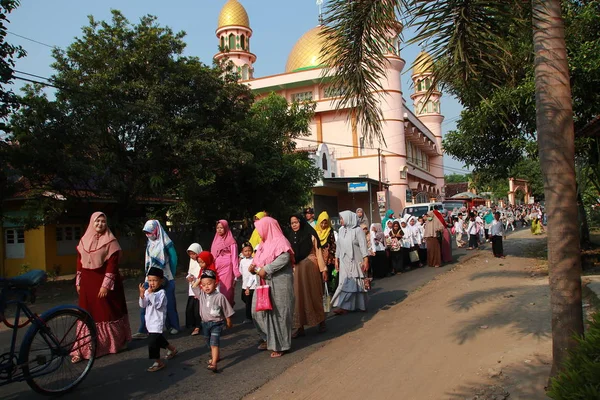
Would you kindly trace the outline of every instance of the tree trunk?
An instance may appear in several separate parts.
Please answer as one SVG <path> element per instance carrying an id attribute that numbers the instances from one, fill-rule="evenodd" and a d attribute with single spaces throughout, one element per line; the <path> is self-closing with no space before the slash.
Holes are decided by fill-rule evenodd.
<path id="1" fill-rule="evenodd" d="M 574 135 L 572 103 L 564 31 L 560 0 L 532 0 L 533 10 L 533 36 L 535 56 L 536 118 L 541 167 L 544 179 L 544 188 L 548 219 L 548 248 L 549 278 L 552 319 L 553 355 L 552 377 L 559 372 L 568 350 L 574 348 L 576 342 L 572 337 L 583 334 L 582 296 L 576 180 L 574 158 Z"/>
<path id="2" fill-rule="evenodd" d="M 588 222 L 583 200 L 579 189 L 577 195 L 578 216 L 578 220 L 580 227 L 580 247 L 583 249 L 588 248 L 590 244 L 590 235 Z"/>

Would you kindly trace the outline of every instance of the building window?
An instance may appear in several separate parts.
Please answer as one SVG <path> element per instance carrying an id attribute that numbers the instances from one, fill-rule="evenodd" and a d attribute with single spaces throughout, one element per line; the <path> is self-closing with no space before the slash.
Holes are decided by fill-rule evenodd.
<path id="1" fill-rule="evenodd" d="M 312 91 L 308 91 L 306 92 L 301 92 L 292 94 L 291 97 L 292 102 L 312 101 L 313 96 L 313 92 Z"/>
<path id="2" fill-rule="evenodd" d="M 24 230 L 22 229 L 15 228 L 11 229 L 5 229 L 5 239 L 6 259 L 20 259 L 25 258 L 25 243 Z"/>
<path id="3" fill-rule="evenodd" d="M 327 156 L 328 155 L 324 154 L 322 156 L 322 169 L 325 171 L 329 170 L 328 169 L 328 165 Z"/>
<path id="4" fill-rule="evenodd" d="M 221 36 L 221 42 L 220 40 L 221 45 L 220 43 L 221 49 L 219 50 L 224 51 L 225 49 L 225 37 L 223 36 Z"/>
<path id="5" fill-rule="evenodd" d="M 57 255 L 72 255 L 77 253 L 76 248 L 81 238 L 81 227 L 72 225 L 65 225 L 61 226 L 57 226 L 56 229 Z"/>
<path id="6" fill-rule="evenodd" d="M 245 35 L 242 34 L 240 37 L 240 45 L 242 50 L 246 50 L 246 39 Z"/>
<path id="7" fill-rule="evenodd" d="M 420 101 L 417 105 L 417 114 L 424 114 L 426 111 L 426 105 L 424 101 Z"/>
<path id="8" fill-rule="evenodd" d="M 229 45 L 229 49 L 233 51 L 234 50 L 236 49 L 236 38 L 234 34 L 233 33 L 229 35 L 229 41 L 228 39 Z"/>
<path id="9" fill-rule="evenodd" d="M 241 72 L 242 80 L 248 80 L 249 78 L 249 67 L 248 65 L 244 65 L 243 67 L 242 65 Z"/>
<path id="10" fill-rule="evenodd" d="M 331 86 L 324 89 L 324 97 L 326 98 L 339 97 L 343 95 L 345 93 L 346 89 L 342 87 L 333 87 Z"/>

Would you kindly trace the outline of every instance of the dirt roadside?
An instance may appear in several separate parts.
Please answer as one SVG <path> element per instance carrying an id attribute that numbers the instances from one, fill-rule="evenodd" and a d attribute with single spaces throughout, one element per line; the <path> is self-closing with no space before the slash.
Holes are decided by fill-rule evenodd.
<path id="1" fill-rule="evenodd" d="M 357 399 L 461 399 L 494 400 L 509 399 L 546 399 L 544 390 L 551 363 L 551 336 L 548 282 L 542 257 L 546 249 L 546 237 L 533 237 L 527 229 L 513 234 L 505 242 L 506 259 L 494 259 L 489 249 L 479 251 L 477 255 L 409 295 L 402 303 L 380 311 L 362 328 L 332 340 L 322 348 L 246 397 L 246 399 L 323 399 L 334 398 Z"/>

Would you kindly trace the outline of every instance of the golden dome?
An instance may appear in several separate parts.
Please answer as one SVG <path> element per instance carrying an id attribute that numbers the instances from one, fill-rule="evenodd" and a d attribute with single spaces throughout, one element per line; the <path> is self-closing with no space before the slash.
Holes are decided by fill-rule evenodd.
<path id="1" fill-rule="evenodd" d="M 432 72 L 433 68 L 433 60 L 431 56 L 427 52 L 421 51 L 417 56 L 414 63 L 413 67 L 413 71 L 412 75 L 418 75 L 429 72 Z"/>
<path id="2" fill-rule="evenodd" d="M 285 72 L 291 72 L 299 70 L 315 68 L 322 65 L 321 52 L 325 42 L 324 38 L 319 34 L 322 30 L 322 26 L 318 26 L 306 32 L 296 43 L 289 54 L 286 65 Z"/>
<path id="3" fill-rule="evenodd" d="M 219 15 L 218 22 L 218 27 L 217 29 L 228 26 L 240 26 L 250 28 L 250 24 L 248 15 L 244 7 L 236 0 L 229 0 L 223 7 Z"/>

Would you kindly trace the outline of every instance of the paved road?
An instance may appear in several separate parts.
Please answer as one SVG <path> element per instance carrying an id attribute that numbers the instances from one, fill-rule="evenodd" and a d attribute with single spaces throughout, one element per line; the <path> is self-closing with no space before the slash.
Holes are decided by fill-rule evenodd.
<path id="1" fill-rule="evenodd" d="M 179 350 L 179 355 L 168 363 L 168 368 L 153 374 L 144 371 L 150 364 L 145 341 L 133 341 L 127 351 L 98 359 L 86 380 L 72 393 L 61 398 L 94 400 L 95 399 L 160 398 L 190 398 L 237 399 L 244 396 L 325 345 L 327 341 L 359 328 L 376 313 L 404 300 L 408 293 L 448 270 L 451 265 L 440 269 L 424 268 L 373 282 L 373 288 L 370 293 L 369 311 L 365 313 L 354 313 L 343 316 L 328 316 L 328 332 L 318 335 L 315 328 L 307 329 L 307 336 L 294 340 L 291 352 L 278 359 L 270 359 L 269 352 L 257 351 L 258 338 L 252 324 L 241 324 L 244 318 L 243 303 L 239 300 L 235 307 L 236 313 L 233 318 L 234 326 L 222 339 L 222 360 L 219 364 L 220 374 L 214 374 L 205 368 L 208 352 L 201 335 L 192 337 L 186 332 L 168 338 Z M 39 399 L 24 382 L 0 387 L 0 399 Z M 139 322 L 137 291 L 129 290 L 127 294 L 132 329 L 137 329 Z M 179 283 L 177 292 L 179 309 L 182 315 L 187 299 L 187 286 Z M 478 253 L 454 249 L 455 264 Z M 8 347 L 9 339 L 6 331 L 0 334 L 0 348 Z M 491 253 L 491 245 L 486 245 L 482 252 Z"/>

